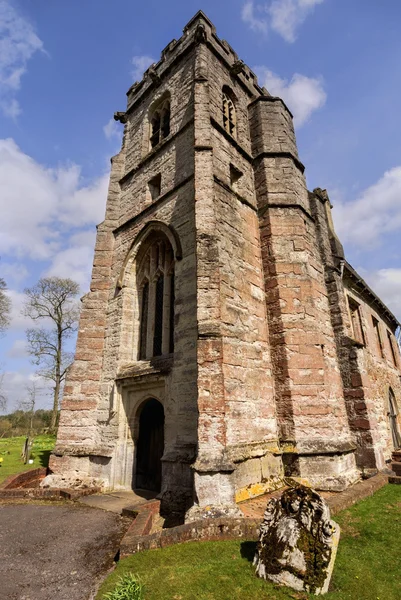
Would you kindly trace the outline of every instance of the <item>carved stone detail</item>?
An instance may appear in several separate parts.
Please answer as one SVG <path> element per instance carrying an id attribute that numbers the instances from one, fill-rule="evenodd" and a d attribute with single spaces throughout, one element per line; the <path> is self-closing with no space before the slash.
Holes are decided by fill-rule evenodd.
<path id="1" fill-rule="evenodd" d="M 196 44 L 205 43 L 206 43 L 207 39 L 207 34 L 206 29 L 204 25 L 200 23 L 197 27 L 195 31 L 194 40 Z"/>
<path id="2" fill-rule="evenodd" d="M 114 115 L 114 120 L 124 124 L 127 122 L 127 117 L 126 112 L 115 112 Z"/>
<path id="3" fill-rule="evenodd" d="M 316 594 L 323 594 L 327 592 L 332 572 L 340 534 L 340 527 L 330 519 L 330 511 L 324 499 L 315 491 L 305 486 L 297 485 L 284 491 L 279 499 L 272 499 L 268 502 L 260 532 L 260 536 L 254 561 L 257 575 L 275 583 L 288 586 L 296 590 Z"/>
<path id="4" fill-rule="evenodd" d="M 243 71 L 245 65 L 243 61 L 241 60 L 236 60 L 230 68 L 230 73 L 233 75 L 237 75 Z"/>

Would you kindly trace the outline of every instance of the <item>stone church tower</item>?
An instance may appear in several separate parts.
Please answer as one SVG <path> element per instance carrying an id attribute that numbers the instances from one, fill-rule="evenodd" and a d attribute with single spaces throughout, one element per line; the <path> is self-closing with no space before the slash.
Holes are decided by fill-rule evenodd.
<path id="1" fill-rule="evenodd" d="M 389 455 L 388 428 L 375 438 L 370 432 L 369 393 L 352 395 L 355 390 L 366 390 L 366 366 L 351 340 L 352 315 L 347 304 L 344 280 L 347 270 L 342 249 L 332 226 L 329 201 L 325 191 L 308 192 L 297 150 L 291 113 L 281 99 L 270 95 L 226 41 L 219 39 L 210 20 L 200 11 L 186 26 L 182 37 L 167 44 L 158 63 L 148 68 L 142 81 L 129 88 L 127 110 L 114 116 L 125 125 L 121 152 L 113 158 L 105 220 L 98 227 L 90 292 L 84 297 L 75 360 L 66 383 L 57 444 L 51 460 L 53 482 L 101 482 L 104 489 L 148 488 L 160 494 L 163 512 L 184 511 L 193 505 L 228 505 L 281 486 L 284 474 L 302 477 L 319 489 L 341 490 L 359 478 L 362 469 L 382 468 Z M 399 398 L 399 354 L 394 340 L 395 357 L 393 390 Z M 398 323 L 387 309 L 385 325 L 392 336 Z M 364 406 L 355 413 L 355 398 Z"/>

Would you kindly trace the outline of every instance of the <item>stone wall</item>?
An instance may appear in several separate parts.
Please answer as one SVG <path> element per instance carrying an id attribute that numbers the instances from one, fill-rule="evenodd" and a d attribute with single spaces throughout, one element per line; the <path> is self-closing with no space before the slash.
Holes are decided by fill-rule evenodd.
<path id="1" fill-rule="evenodd" d="M 358 467 L 367 473 L 385 467 L 385 463 L 389 461 L 393 450 L 388 415 L 388 399 L 390 386 L 399 404 L 401 399 L 400 376 L 400 357 L 394 334 L 397 326 L 396 320 L 353 269 L 345 262 L 343 249 L 334 231 L 331 216 L 331 205 L 326 191 L 317 189 L 310 196 L 311 204 L 318 228 L 319 243 L 326 276 L 326 283 L 329 291 L 330 311 L 336 338 L 337 350 L 349 425 L 356 448 L 356 458 Z M 359 307 L 363 340 L 356 339 L 351 320 L 348 300 L 352 298 Z M 383 346 L 383 356 L 380 350 L 373 325 L 372 317 L 377 318 L 382 336 Z M 395 363 L 390 347 L 387 332 L 392 340 L 395 357 Z"/>
<path id="2" fill-rule="evenodd" d="M 274 397 L 264 295 L 259 233 L 255 196 L 247 108 L 252 94 L 231 76 L 227 68 L 211 49 L 202 45 L 197 48 L 195 99 L 195 191 L 197 246 L 198 306 L 199 339 L 198 344 L 198 375 L 199 409 L 198 454 L 195 467 L 196 500 L 202 505 L 233 502 L 234 496 L 241 498 L 275 487 L 282 474 L 281 461 L 270 453 L 278 448 Z M 236 125 L 236 134 L 233 138 L 224 130 L 221 111 L 223 86 L 229 87 L 234 98 Z M 239 177 L 234 183 L 229 175 L 233 167 Z"/>

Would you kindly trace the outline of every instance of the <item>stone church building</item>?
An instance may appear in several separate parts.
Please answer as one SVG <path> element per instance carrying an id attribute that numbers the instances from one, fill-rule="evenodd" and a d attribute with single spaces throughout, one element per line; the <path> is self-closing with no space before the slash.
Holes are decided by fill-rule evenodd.
<path id="1" fill-rule="evenodd" d="M 210 20 L 200 11 L 186 26 L 180 39 L 169 42 L 160 57 L 127 92 L 127 109 L 114 117 L 125 125 L 121 151 L 113 158 L 105 219 L 98 227 L 90 291 L 83 299 L 75 359 L 65 386 L 57 444 L 50 462 L 53 484 L 101 483 L 104 490 L 141 488 L 160 494 L 162 513 L 184 511 L 193 505 L 229 505 L 282 486 L 285 475 L 303 478 L 319 490 L 342 490 L 360 478 L 385 468 L 395 448 L 400 447 L 401 359 L 395 334 L 400 323 L 345 259 L 341 244 L 334 230 L 329 197 L 324 189 L 307 190 L 303 165 L 298 156 L 291 112 L 281 99 L 270 95 L 226 41 L 219 39 Z"/>

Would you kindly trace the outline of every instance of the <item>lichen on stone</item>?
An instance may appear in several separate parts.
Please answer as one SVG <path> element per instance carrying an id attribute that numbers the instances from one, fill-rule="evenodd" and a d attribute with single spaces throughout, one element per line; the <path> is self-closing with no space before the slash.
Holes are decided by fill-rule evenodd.
<path id="1" fill-rule="evenodd" d="M 280 498 L 269 500 L 260 531 L 260 536 L 254 561 L 257 575 L 280 584 L 286 585 L 300 591 L 317 594 L 326 593 L 328 586 L 337 546 L 339 531 L 338 525 L 330 520 L 329 508 L 321 496 L 313 490 L 303 485 L 295 485 L 285 490 Z"/>

